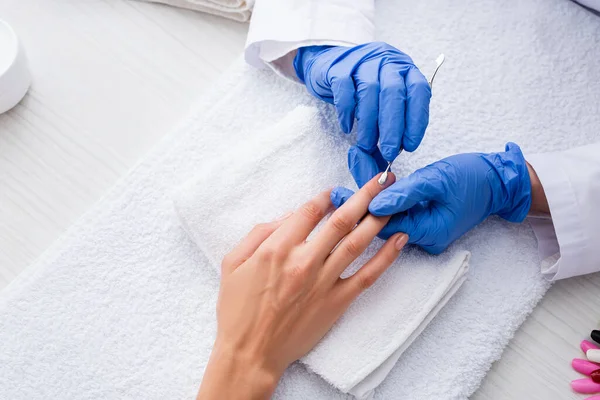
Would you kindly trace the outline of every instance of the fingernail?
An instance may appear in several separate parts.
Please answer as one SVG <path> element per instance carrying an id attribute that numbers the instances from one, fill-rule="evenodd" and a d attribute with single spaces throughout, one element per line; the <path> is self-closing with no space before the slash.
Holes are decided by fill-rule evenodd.
<path id="1" fill-rule="evenodd" d="M 596 349 L 589 349 L 588 351 L 587 349 L 586 355 L 589 361 L 598 362 L 600 362 L 600 350 Z"/>
<path id="2" fill-rule="evenodd" d="M 395 246 L 396 250 L 400 251 L 405 245 L 408 241 L 409 238 L 407 234 L 403 233 L 402 232 L 395 240 Z"/>
<path id="3" fill-rule="evenodd" d="M 276 219 L 275 222 L 279 222 L 284 220 L 290 217 L 290 216 L 294 213 L 290 211 Z"/>
<path id="4" fill-rule="evenodd" d="M 600 348 L 591 342 L 587 341 L 588 340 L 583 340 L 580 345 L 581 348 L 584 353 L 588 353 L 586 352 L 590 349 L 600 349 Z"/>
<path id="5" fill-rule="evenodd" d="M 600 330 L 593 330 L 590 335 L 593 340 L 598 343 L 600 343 Z"/>
<path id="6" fill-rule="evenodd" d="M 578 372 L 586 375 L 590 375 L 593 372 L 600 369 L 600 366 L 587 360 L 574 358 L 576 359 L 573 359 L 571 364 L 574 370 Z"/>
<path id="7" fill-rule="evenodd" d="M 587 377 L 583 379 L 573 380 L 571 384 L 572 389 L 578 393 L 591 394 L 600 392 L 600 384 L 596 383 Z"/>
<path id="8" fill-rule="evenodd" d="M 600 383 L 600 369 L 596 369 L 595 371 L 591 372 L 590 376 L 592 380 L 596 383 Z"/>

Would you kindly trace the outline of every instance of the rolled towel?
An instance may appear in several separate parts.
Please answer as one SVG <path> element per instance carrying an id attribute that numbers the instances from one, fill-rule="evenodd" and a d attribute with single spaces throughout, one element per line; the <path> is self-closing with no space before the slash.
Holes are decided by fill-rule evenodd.
<path id="1" fill-rule="evenodd" d="M 335 185 L 353 185 L 346 164 L 347 138 L 327 131 L 328 124 L 313 107 L 299 106 L 273 127 L 257 134 L 241 146 L 229 164 L 214 164 L 198 170 L 198 176 L 185 184 L 175 196 L 175 205 L 181 220 L 190 237 L 206 254 L 217 272 L 221 260 L 255 224 L 272 220 L 286 211 L 294 209 L 319 192 Z M 316 347 L 300 361 L 344 393 L 350 393 L 359 398 L 367 398 L 383 380 L 403 353 L 465 281 L 470 253 L 453 249 L 440 256 L 431 256 L 415 248 L 408 248 L 376 284 L 361 296 Z M 350 274 L 369 259 L 383 243 L 377 238 L 365 253 L 345 273 Z"/>
<path id="2" fill-rule="evenodd" d="M 255 0 L 141 0 L 144 1 L 158 3 L 172 6 L 216 15 L 238 21 L 243 22 L 249 21 L 254 3 Z"/>

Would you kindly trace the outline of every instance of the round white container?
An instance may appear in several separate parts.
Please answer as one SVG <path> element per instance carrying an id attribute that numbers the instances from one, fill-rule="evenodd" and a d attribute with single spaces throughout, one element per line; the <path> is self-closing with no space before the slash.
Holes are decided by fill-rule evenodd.
<path id="1" fill-rule="evenodd" d="M 31 84 L 31 76 L 29 72 L 27 60 L 23 48 L 18 39 L 17 35 L 8 23 L 0 20 L 0 114 L 5 112 L 11 109 L 24 97 Z"/>

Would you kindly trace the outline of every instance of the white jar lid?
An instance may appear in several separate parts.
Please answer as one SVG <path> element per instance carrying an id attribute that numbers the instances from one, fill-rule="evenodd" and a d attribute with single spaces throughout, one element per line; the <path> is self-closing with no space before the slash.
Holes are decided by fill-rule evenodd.
<path id="1" fill-rule="evenodd" d="M 16 34 L 9 24 L 0 19 L 0 114 L 14 107 L 25 95 L 31 83 L 31 76 L 29 72 L 27 60 L 22 46 Z"/>

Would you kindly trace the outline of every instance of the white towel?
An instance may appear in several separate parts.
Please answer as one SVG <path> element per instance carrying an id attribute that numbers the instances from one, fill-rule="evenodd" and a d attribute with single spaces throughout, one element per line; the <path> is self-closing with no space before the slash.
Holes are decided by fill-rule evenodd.
<path id="1" fill-rule="evenodd" d="M 0 294 L 0 399 L 22 400 L 52 399 L 178 399 L 195 397 L 215 336 L 216 275 L 206 273 L 204 263 L 209 263 L 182 228 L 173 207 L 172 194 L 205 164 L 207 157 L 220 157 L 221 166 L 233 161 L 229 151 L 264 130 L 302 104 L 316 104 L 320 110 L 332 108 L 310 98 L 303 87 L 289 83 L 267 71 L 256 71 L 239 63 L 227 71 L 212 93 L 195 108 L 192 121 L 166 139 L 72 228 L 58 244 Z M 401 176 L 442 157 L 462 151 L 499 151 L 507 139 L 520 143 L 525 153 L 551 151 L 597 141 L 600 122 L 600 70 L 597 66 L 600 43 L 600 19 L 572 2 L 559 0 L 502 1 L 498 0 L 433 0 L 424 2 L 377 0 L 378 38 L 407 51 L 427 74 L 440 51 L 448 57 L 436 80 L 428 132 L 417 152 L 402 155 L 396 164 Z M 540 274 L 535 237 L 528 224 L 511 224 L 492 217 L 458 241 L 456 247 L 471 250 L 468 280 L 402 356 L 375 392 L 374 399 L 398 400 L 463 399 L 473 393 L 506 344 L 549 286 Z M 291 400 L 348 398 L 301 364 L 292 365 L 281 380 L 273 398 Z"/>
<path id="2" fill-rule="evenodd" d="M 212 14 L 242 22 L 246 22 L 249 21 L 254 3 L 254 0 L 141 0 L 144 1 L 158 3 L 192 10 Z"/>
<path id="3" fill-rule="evenodd" d="M 350 140 L 337 134 L 337 122 L 331 124 L 321 117 L 316 108 L 300 106 L 275 125 L 252 136 L 252 142 L 242 143 L 234 156 L 235 163 L 208 165 L 198 168 L 198 177 L 183 185 L 176 198 L 176 206 L 188 233 L 212 261 L 214 270 L 218 271 L 221 259 L 257 223 L 273 220 L 281 213 L 294 209 L 319 192 L 337 184 L 353 187 L 345 156 Z M 464 282 L 468 264 L 469 253 L 464 251 L 450 251 L 439 257 L 433 257 L 412 249 L 405 252 L 374 286 L 360 297 L 315 349 L 302 359 L 304 363 L 341 391 L 350 393 L 359 398 L 368 398 L 389 372 L 400 356 Z M 378 249 L 382 241 L 378 240 L 354 265 L 363 265 Z"/>

